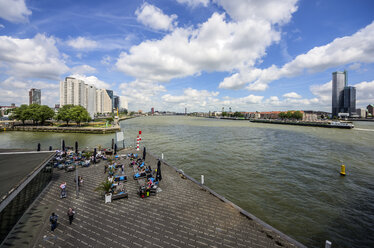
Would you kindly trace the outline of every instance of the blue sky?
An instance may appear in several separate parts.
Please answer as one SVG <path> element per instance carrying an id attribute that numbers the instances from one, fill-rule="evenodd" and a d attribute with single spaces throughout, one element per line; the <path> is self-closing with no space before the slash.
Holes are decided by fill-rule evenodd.
<path id="1" fill-rule="evenodd" d="M 327 0 L 323 1 L 298 0 L 208 0 L 96 1 L 0 0 L 0 105 L 28 103 L 28 90 L 33 87 L 42 89 L 42 103 L 51 106 L 59 102 L 59 81 L 68 76 L 75 76 L 99 88 L 113 89 L 115 94 L 127 97 L 130 110 L 150 111 L 151 106 L 158 110 L 169 110 L 183 112 L 185 107 L 190 111 L 217 111 L 231 107 L 233 111 L 263 111 L 296 109 L 331 111 L 331 72 L 338 70 L 348 70 L 349 84 L 357 87 L 357 107 L 364 107 L 374 101 L 374 2 L 370 0 L 348 1 Z"/>

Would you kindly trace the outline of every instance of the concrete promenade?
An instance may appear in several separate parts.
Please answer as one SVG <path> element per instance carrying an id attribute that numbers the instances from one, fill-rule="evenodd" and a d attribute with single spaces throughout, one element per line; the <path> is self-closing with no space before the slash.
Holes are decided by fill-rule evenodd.
<path id="1" fill-rule="evenodd" d="M 129 194 L 128 199 L 119 199 L 104 205 L 104 199 L 94 190 L 107 176 L 104 172 L 104 162 L 85 168 L 79 168 L 79 174 L 83 176 L 84 183 L 79 192 L 79 198 L 76 198 L 74 181 L 75 172 L 68 172 L 55 170 L 52 182 L 41 194 L 15 227 L 1 247 L 133 247 L 302 247 L 304 246 L 257 220 L 246 216 L 231 204 L 224 201 L 191 180 L 182 178 L 173 167 L 162 164 L 162 180 L 159 185 L 162 191 L 153 196 L 142 199 L 137 195 L 138 183 L 132 179 L 133 169 L 128 166 L 129 159 L 119 161 L 125 164 L 125 172 L 128 177 L 125 186 Z M 50 232 L 49 217 L 53 211 L 59 216 L 58 226 L 54 233 Z M 59 198 L 59 185 L 66 180 L 68 196 L 64 199 Z M 76 212 L 73 224 L 69 225 L 67 211 L 69 207 L 73 207 Z M 147 154 L 146 163 L 155 169 L 157 164 L 156 158 Z M 122 150 L 122 154 L 133 152 L 133 150 Z"/>

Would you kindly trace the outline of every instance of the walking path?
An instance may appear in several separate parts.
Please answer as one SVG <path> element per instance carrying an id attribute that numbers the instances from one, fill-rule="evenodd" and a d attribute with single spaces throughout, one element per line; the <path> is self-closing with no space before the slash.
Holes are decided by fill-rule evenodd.
<path id="1" fill-rule="evenodd" d="M 173 167 L 162 164 L 162 180 L 160 184 L 161 191 L 155 196 L 141 198 L 137 195 L 138 183 L 132 179 L 133 169 L 128 166 L 129 159 L 119 161 L 125 164 L 125 172 L 128 177 L 125 186 L 129 194 L 128 199 L 120 199 L 104 205 L 104 199 L 94 190 L 107 176 L 104 172 L 104 162 L 85 168 L 79 168 L 79 174 L 83 176 L 84 183 L 80 190 L 78 200 L 76 196 L 74 182 L 75 172 L 56 171 L 49 187 L 45 189 L 19 222 L 5 241 L 2 247 L 49 247 L 53 246 L 58 247 L 303 247 L 301 244 L 257 221 L 249 218 L 236 209 L 233 205 L 223 201 L 191 180 L 182 178 Z M 50 232 L 49 216 L 54 211 L 59 217 L 57 228 L 54 233 Z M 67 181 L 67 198 L 59 199 L 59 184 Z M 73 207 L 76 212 L 74 222 L 69 226 L 67 211 L 69 207 Z M 157 164 L 156 158 L 147 154 L 146 163 L 155 169 Z M 124 150 L 120 153 L 135 152 L 128 150 Z"/>

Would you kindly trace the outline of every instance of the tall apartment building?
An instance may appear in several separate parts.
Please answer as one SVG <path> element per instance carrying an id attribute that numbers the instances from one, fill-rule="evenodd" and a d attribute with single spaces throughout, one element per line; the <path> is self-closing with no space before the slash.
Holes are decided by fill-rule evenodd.
<path id="1" fill-rule="evenodd" d="M 347 86 L 347 72 L 345 71 L 343 72 L 333 72 L 332 75 L 332 116 L 338 117 L 338 113 L 343 112 L 344 106 L 344 87 Z"/>
<path id="2" fill-rule="evenodd" d="M 68 105 L 69 104 L 78 105 L 82 106 L 86 108 L 87 104 L 86 103 L 86 90 L 84 81 L 70 77 L 66 77 L 65 80 L 60 82 L 60 106 Z"/>
<path id="3" fill-rule="evenodd" d="M 114 95 L 113 98 L 113 108 L 116 112 L 117 108 L 119 108 L 119 96 Z"/>
<path id="4" fill-rule="evenodd" d="M 31 90 L 30 88 L 29 95 L 29 105 L 34 104 L 34 103 L 37 104 L 41 105 L 41 90 L 39 89 L 32 88 Z"/>
<path id="5" fill-rule="evenodd" d="M 83 80 L 81 80 L 71 77 L 66 77 L 65 80 L 60 82 L 60 107 L 68 104 L 79 105 L 85 107 L 92 119 L 96 113 L 112 113 L 113 109 L 113 91 L 104 89 L 97 89 L 95 86 L 86 84 Z"/>
<path id="6" fill-rule="evenodd" d="M 96 98 L 97 96 L 96 103 L 96 111 L 99 113 L 112 113 L 113 109 L 113 100 L 112 102 L 113 95 L 113 91 L 104 89 L 100 89 L 96 90 Z"/>

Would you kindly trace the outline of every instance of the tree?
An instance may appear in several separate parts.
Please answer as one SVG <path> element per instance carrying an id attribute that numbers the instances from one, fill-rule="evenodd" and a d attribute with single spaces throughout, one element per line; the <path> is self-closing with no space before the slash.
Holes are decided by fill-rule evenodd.
<path id="1" fill-rule="evenodd" d="M 69 109 L 69 115 L 71 119 L 77 123 L 77 125 L 80 125 L 81 122 L 86 122 L 90 120 L 91 119 L 89 114 L 85 108 L 81 106 L 77 105 Z"/>
<path id="2" fill-rule="evenodd" d="M 224 117 L 228 115 L 228 113 L 226 112 L 222 112 L 222 116 Z"/>
<path id="3" fill-rule="evenodd" d="M 70 115 L 70 109 L 74 107 L 74 105 L 68 104 L 70 105 L 65 105 L 60 108 L 57 115 L 56 114 L 56 119 L 59 120 L 65 121 L 67 124 L 67 126 L 72 119 Z"/>
<path id="4" fill-rule="evenodd" d="M 286 113 L 284 112 L 280 112 L 282 113 L 279 113 L 278 117 L 279 115 L 279 118 L 284 119 L 286 118 Z"/>
<path id="5" fill-rule="evenodd" d="M 109 117 L 111 118 L 106 118 L 106 121 L 110 124 L 114 121 L 113 117 Z"/>
<path id="6" fill-rule="evenodd" d="M 31 112 L 27 111 L 29 106 L 25 104 L 24 104 L 19 107 L 18 107 L 13 110 L 13 114 L 11 116 L 12 119 L 23 121 L 22 122 L 24 126 L 25 122 L 25 121 L 31 119 L 30 113 Z"/>
<path id="7" fill-rule="evenodd" d="M 241 113 L 237 111 L 232 115 L 235 117 L 243 117 L 245 116 Z"/>
<path id="8" fill-rule="evenodd" d="M 52 109 L 46 105 L 43 105 L 39 107 L 38 118 L 42 125 L 44 125 L 46 119 L 47 120 L 53 118 L 55 114 L 53 109 Z"/>
<path id="9" fill-rule="evenodd" d="M 37 124 L 40 119 L 39 117 L 40 111 L 40 107 L 42 107 L 38 104 L 34 104 L 36 103 L 29 105 L 26 111 L 29 113 L 27 114 L 29 117 L 33 122 L 33 124 Z"/>
<path id="10" fill-rule="evenodd" d="M 294 119 L 301 120 L 303 117 L 303 113 L 299 112 L 301 111 L 296 111 L 294 112 L 293 112 L 292 116 Z"/>

